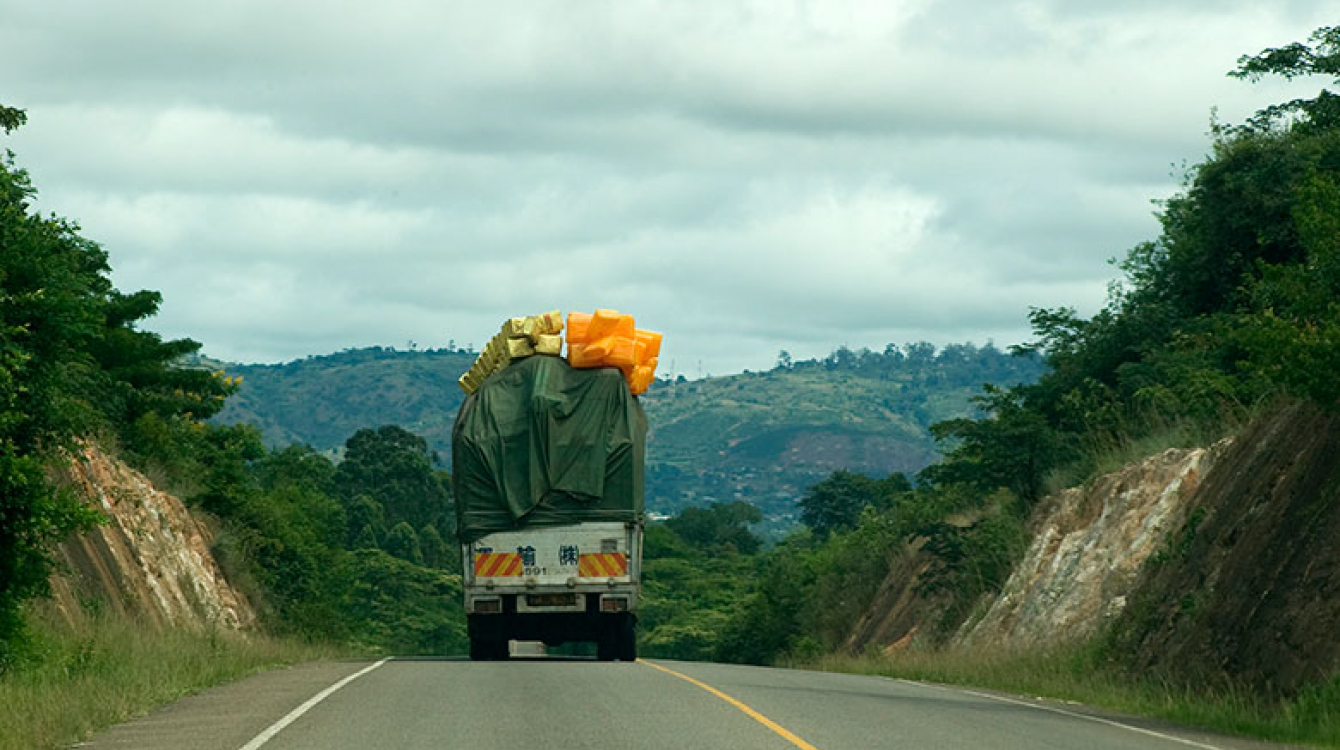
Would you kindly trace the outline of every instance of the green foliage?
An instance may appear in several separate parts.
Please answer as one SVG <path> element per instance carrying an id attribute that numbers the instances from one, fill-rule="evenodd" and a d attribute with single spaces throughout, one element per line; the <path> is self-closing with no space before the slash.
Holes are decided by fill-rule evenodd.
<path id="1" fill-rule="evenodd" d="M 348 450 L 357 463 L 336 465 L 307 446 L 292 446 L 276 451 L 266 450 L 256 429 L 241 425 L 204 427 L 191 431 L 196 459 L 190 468 L 201 475 L 191 500 L 218 516 L 224 528 L 215 551 L 232 579 L 252 581 L 266 624 L 277 632 L 401 653 L 455 653 L 463 648 L 464 615 L 455 604 L 460 594 L 459 578 L 447 571 L 457 566 L 434 523 L 425 523 L 420 533 L 405 519 L 387 528 L 383 502 L 423 513 L 422 497 L 405 502 L 415 488 L 435 493 L 434 502 L 445 508 L 432 514 L 450 516 L 449 500 L 441 490 L 445 479 L 429 465 L 422 440 L 396 427 L 361 431 Z"/>
<path id="2" fill-rule="evenodd" d="M 746 599 L 736 615 L 727 622 L 715 647 L 715 660 L 737 663 L 768 664 L 782 654 L 796 652 L 805 635 L 802 626 L 801 614 L 811 602 L 817 574 L 815 563 L 805 548 L 808 540 L 802 531 L 798 536 L 776 548 L 761 561 L 757 590 Z"/>
<path id="3" fill-rule="evenodd" d="M 1238 68 L 1228 74 L 1231 76 L 1256 81 L 1268 75 L 1279 75 L 1287 80 L 1314 75 L 1330 76 L 1340 84 L 1340 26 L 1318 28 L 1310 37 L 1313 46 L 1295 42 L 1280 48 L 1269 48 L 1253 56 L 1243 55 L 1238 61 Z M 1257 129 L 1268 129 L 1293 116 L 1301 118 L 1299 123 L 1304 130 L 1333 128 L 1340 124 L 1340 98 L 1324 88 L 1316 97 L 1309 99 L 1302 98 L 1271 106 L 1259 111 L 1249 124 Z"/>
<path id="4" fill-rule="evenodd" d="M 344 556 L 339 576 L 347 585 L 339 599 L 337 612 L 340 624 L 346 628 L 352 642 L 396 654 L 443 654 L 464 653 L 468 642 L 463 614 L 454 604 L 461 599 L 461 585 L 459 576 L 423 567 L 376 550 L 362 549 Z"/>
<path id="5" fill-rule="evenodd" d="M 656 657 L 704 660 L 712 658 L 723 628 L 744 607 L 755 578 L 754 555 L 739 553 L 739 534 L 749 534 L 739 522 L 730 522 L 728 518 L 746 519 L 756 517 L 745 508 L 718 506 L 712 516 L 721 525 L 705 524 L 711 528 L 730 530 L 723 544 L 715 534 L 709 534 L 703 543 L 692 543 L 680 537 L 669 522 L 648 524 L 645 535 L 642 589 L 638 628 L 642 654 Z M 695 521 L 691 528 L 700 528 Z"/>
<path id="6" fill-rule="evenodd" d="M 423 564 L 431 568 L 444 569 L 455 569 L 456 555 L 454 551 L 446 542 L 436 527 L 432 525 L 426 525 L 417 533 L 423 558 Z"/>
<path id="7" fill-rule="evenodd" d="M 392 528 L 387 537 L 384 547 L 386 552 L 393 556 L 418 565 L 424 565 L 424 557 L 417 533 L 407 522 L 401 521 Z"/>
<path id="8" fill-rule="evenodd" d="M 227 382 L 208 374 L 176 367 L 177 358 L 199 347 L 188 340 L 163 342 L 158 336 L 135 329 L 138 322 L 156 311 L 159 297 L 153 291 L 125 295 L 113 288 L 105 251 L 80 235 L 74 222 L 38 214 L 30 208 L 36 192 L 26 171 L 16 167 L 12 153 L 6 151 L 0 159 L 0 668 L 20 627 L 19 604 L 44 591 L 51 563 L 49 547 L 70 532 L 90 527 L 99 517 L 50 485 L 43 469 L 64 457 L 76 439 L 96 431 L 118 432 L 139 418 L 188 419 L 213 413 L 228 390 Z M 24 124 L 24 111 L 0 106 L 0 128 L 7 133 Z"/>
<path id="9" fill-rule="evenodd" d="M 1022 387 L 1007 391 L 989 385 L 975 401 L 988 417 L 980 420 L 959 419 L 938 423 L 930 429 L 937 440 L 958 442 L 946 460 L 925 470 L 920 477 L 935 484 L 965 484 L 987 494 L 1004 487 L 1030 504 L 1040 499 L 1043 491 L 1042 482 L 1047 472 L 1058 463 L 1062 455 L 1058 437 L 1042 415 L 1025 407 L 1022 401 Z"/>
<path id="10" fill-rule="evenodd" d="M 762 542 L 749 529 L 749 525 L 760 523 L 763 514 L 754 506 L 738 500 L 730 503 L 714 503 L 708 508 L 690 507 L 666 522 L 666 526 L 680 538 L 700 551 L 712 555 L 735 553 L 752 554 L 758 551 Z"/>
<path id="11" fill-rule="evenodd" d="M 809 489 L 800 502 L 802 522 L 820 538 L 825 538 L 835 531 L 845 531 L 855 528 L 862 511 L 876 503 L 878 496 L 878 482 L 870 477 L 845 470 L 839 470 Z"/>
<path id="12" fill-rule="evenodd" d="M 431 524 L 449 533 L 454 532 L 449 483 L 446 473 L 432 468 L 437 456 L 430 453 L 424 439 L 398 426 L 387 425 L 374 429 L 360 429 L 346 441 L 344 457 L 335 471 L 333 482 L 336 493 L 350 502 L 363 495 L 375 498 L 382 508 L 386 523 L 393 527 L 403 522 L 409 524 L 410 530 Z"/>

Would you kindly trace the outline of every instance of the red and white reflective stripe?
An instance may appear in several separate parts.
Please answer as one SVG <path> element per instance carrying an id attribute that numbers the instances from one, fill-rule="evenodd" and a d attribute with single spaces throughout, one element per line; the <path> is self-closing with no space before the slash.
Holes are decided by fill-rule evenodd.
<path id="1" fill-rule="evenodd" d="M 520 576 L 522 572 L 522 564 L 521 555 L 514 553 L 479 552 L 475 554 L 474 563 L 474 569 L 476 577 L 503 577 Z"/>
<path id="2" fill-rule="evenodd" d="M 627 575 L 627 558 L 625 553 L 619 552 L 612 553 L 596 553 L 580 554 L 578 577 L 615 577 Z"/>

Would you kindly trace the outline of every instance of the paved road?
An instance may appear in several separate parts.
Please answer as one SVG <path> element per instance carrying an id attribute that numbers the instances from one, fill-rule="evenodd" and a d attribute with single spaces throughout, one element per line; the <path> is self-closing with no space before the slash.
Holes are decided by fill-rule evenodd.
<path id="1" fill-rule="evenodd" d="M 788 670 L 653 660 L 634 664 L 537 659 L 492 663 L 445 660 L 315 663 L 261 675 L 180 701 L 143 719 L 114 727 L 81 747 L 153 750 L 304 750 L 468 748 L 472 750 L 544 748 L 808 750 L 927 748 L 1057 748 L 1089 750 L 1218 748 L 1228 750 L 1269 747 L 1259 743 L 1210 736 L 1146 721 L 1089 712 L 1085 709 L 891 679 Z"/>

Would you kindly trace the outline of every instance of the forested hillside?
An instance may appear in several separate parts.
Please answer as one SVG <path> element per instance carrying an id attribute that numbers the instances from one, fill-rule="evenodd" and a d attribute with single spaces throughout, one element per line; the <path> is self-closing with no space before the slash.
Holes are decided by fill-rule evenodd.
<path id="1" fill-rule="evenodd" d="M 455 382 L 472 364 L 477 354 L 459 350 L 398 351 L 388 347 L 356 349 L 274 365 L 238 365 L 207 360 L 203 363 L 241 378 L 240 387 L 214 421 L 223 424 L 249 423 L 259 429 L 267 445 L 275 447 L 297 443 L 306 444 L 322 452 L 337 450 L 352 433 L 364 427 L 397 424 L 427 439 L 430 449 L 446 460 L 449 455 L 451 426 L 464 395 Z"/>
<path id="2" fill-rule="evenodd" d="M 771 371 L 695 380 L 658 381 L 642 399 L 649 417 L 648 502 L 651 510 L 669 515 L 690 506 L 737 499 L 754 503 L 783 527 L 795 521 L 797 501 L 806 488 L 838 468 L 881 476 L 894 472 L 915 472 L 934 462 L 938 455 L 930 424 L 976 413 L 971 397 L 987 382 L 1010 385 L 1035 381 L 1045 369 L 1038 356 L 1013 356 L 992 346 L 950 345 L 940 350 L 924 343 L 876 351 L 839 349 L 827 358 L 794 362 L 785 353 Z M 255 424 L 272 447 L 303 442 L 322 452 L 336 451 L 357 428 L 394 423 L 424 437 L 444 461 L 449 456 L 451 424 L 464 396 L 454 382 L 474 359 L 474 354 L 454 350 L 404 351 L 371 347 L 277 365 L 217 365 L 242 382 L 215 422 Z"/>

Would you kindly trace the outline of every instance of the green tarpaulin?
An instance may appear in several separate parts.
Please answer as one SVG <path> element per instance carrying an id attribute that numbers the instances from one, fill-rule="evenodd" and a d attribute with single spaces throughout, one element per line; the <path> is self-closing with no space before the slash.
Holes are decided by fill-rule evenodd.
<path id="1" fill-rule="evenodd" d="M 461 542 L 470 542 L 492 532 L 593 521 L 639 522 L 643 520 L 646 419 L 640 403 L 631 394 L 621 372 L 614 368 L 574 369 L 558 356 L 531 356 L 492 375 L 461 406 L 452 433 L 452 480 Z"/>

